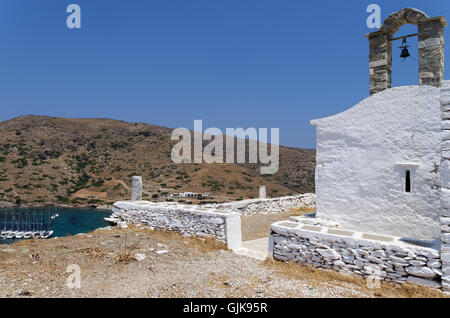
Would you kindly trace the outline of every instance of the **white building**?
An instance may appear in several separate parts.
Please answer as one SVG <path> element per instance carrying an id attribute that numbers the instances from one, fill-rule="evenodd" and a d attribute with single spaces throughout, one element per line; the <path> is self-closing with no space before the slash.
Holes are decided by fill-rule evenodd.
<path id="1" fill-rule="evenodd" d="M 334 116 L 311 121 L 317 131 L 317 161 L 316 174 L 317 216 L 337 221 L 344 227 L 349 229 L 417 239 L 432 240 L 439 238 L 441 231 L 440 217 L 441 213 L 441 101 L 442 87 L 449 81 L 443 81 L 444 63 L 444 27 L 448 24 L 443 17 L 430 18 L 424 13 L 416 9 L 407 8 L 394 13 L 387 18 L 380 30 L 367 35 L 370 45 L 370 91 L 372 95 L 352 108 Z M 392 48 L 395 43 L 394 35 L 404 23 L 418 25 L 419 69 L 419 85 L 391 88 Z"/>
<path id="2" fill-rule="evenodd" d="M 338 221 L 343 227 L 355 230 L 361 230 L 397 236 L 425 239 L 434 239 L 440 235 L 440 175 L 439 167 L 441 159 L 440 89 L 430 86 L 408 86 L 385 90 L 366 99 L 354 107 L 335 116 L 312 121 L 317 130 L 317 159 L 316 174 L 317 216 Z"/>
<path id="3" fill-rule="evenodd" d="M 174 197 L 208 197 L 209 195 L 209 193 L 204 193 L 204 194 L 189 192 L 186 192 L 182 193 L 174 193 L 169 196 Z"/>

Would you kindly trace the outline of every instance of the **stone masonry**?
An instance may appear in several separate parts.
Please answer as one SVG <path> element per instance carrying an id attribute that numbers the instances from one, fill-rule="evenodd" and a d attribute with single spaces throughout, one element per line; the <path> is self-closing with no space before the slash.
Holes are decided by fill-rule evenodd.
<path id="1" fill-rule="evenodd" d="M 126 224 L 144 225 L 154 229 L 163 229 L 177 232 L 186 236 L 212 237 L 226 244 L 229 249 L 241 248 L 241 222 L 240 215 L 236 212 L 203 208 L 196 206 L 192 206 L 173 203 L 154 203 L 147 201 L 139 201 L 135 202 L 125 201 L 121 201 L 115 203 L 112 209 L 113 213 L 109 221 L 113 221 L 120 226 L 126 226 Z"/>
<path id="2" fill-rule="evenodd" d="M 369 42 L 370 51 L 369 58 L 370 84 L 370 93 L 371 95 L 390 88 L 392 84 L 392 39 L 401 26 L 405 24 L 412 24 L 418 26 L 419 50 L 419 84 L 439 87 L 443 79 L 444 67 L 444 27 L 448 25 L 444 17 L 429 18 L 426 14 L 419 10 L 411 8 L 406 8 L 394 13 L 387 17 L 380 29 L 367 35 Z"/>
<path id="3" fill-rule="evenodd" d="M 439 251 L 434 247 L 426 247 L 405 242 L 396 237 L 351 231 L 323 226 L 306 224 L 302 222 L 282 221 L 272 224 L 269 242 L 269 253 L 274 259 L 318 268 L 334 270 L 344 273 L 354 273 L 375 280 L 382 280 L 400 283 L 406 282 L 436 288 L 441 288 L 441 264 Z"/>
<path id="4" fill-rule="evenodd" d="M 142 198 L 142 189 L 143 185 L 142 178 L 141 176 L 133 176 L 132 178 L 131 197 L 131 201 L 140 201 Z"/>
<path id="5" fill-rule="evenodd" d="M 418 26 L 419 32 L 419 85 L 429 85 L 439 87 L 444 78 L 444 27 L 448 25 L 444 17 L 438 17 L 423 20 L 419 22 Z"/>
<path id="6" fill-rule="evenodd" d="M 441 106 L 442 122 L 441 126 L 442 146 L 441 177 L 442 181 L 441 196 L 442 211 L 441 216 L 441 245 L 442 277 L 442 286 L 444 291 L 450 292 L 450 81 L 444 81 L 441 90 Z"/>
<path id="7" fill-rule="evenodd" d="M 268 214 L 288 211 L 293 208 L 315 208 L 315 194 L 312 193 L 302 194 L 291 196 L 267 199 L 254 199 L 211 205 L 206 206 L 221 210 L 228 210 L 237 212 L 242 215 Z"/>

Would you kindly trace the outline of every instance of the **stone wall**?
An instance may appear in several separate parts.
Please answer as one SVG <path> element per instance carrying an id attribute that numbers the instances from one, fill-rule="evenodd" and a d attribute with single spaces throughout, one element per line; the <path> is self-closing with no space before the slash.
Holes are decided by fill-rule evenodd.
<path id="1" fill-rule="evenodd" d="M 370 50 L 369 57 L 370 85 L 370 95 L 374 94 L 390 88 L 392 83 L 392 39 L 401 26 L 407 24 L 412 24 L 418 26 L 419 60 L 419 84 L 439 87 L 443 79 L 444 67 L 444 27 L 448 25 L 444 17 L 429 18 L 424 12 L 413 8 L 406 8 L 392 14 L 386 18 L 380 30 L 371 33 L 367 35 Z"/>
<path id="2" fill-rule="evenodd" d="M 232 202 L 222 204 L 210 205 L 220 210 L 223 209 L 235 211 L 242 215 L 267 214 L 285 212 L 283 211 L 288 211 L 293 208 L 315 208 L 315 194 L 311 193 L 302 194 L 291 196 L 267 199 L 256 199 Z"/>
<path id="3" fill-rule="evenodd" d="M 241 222 L 239 214 L 231 211 L 208 209 L 192 206 L 173 203 L 154 203 L 146 201 L 133 202 L 123 201 L 114 203 L 111 219 L 120 225 L 124 223 L 133 224 L 142 224 L 155 229 L 162 229 L 174 231 L 186 236 L 213 237 L 225 243 L 229 249 L 241 248 Z"/>
<path id="4" fill-rule="evenodd" d="M 437 288 L 441 288 L 441 269 L 440 254 L 437 248 L 419 246 L 403 242 L 398 238 L 367 233 L 358 232 L 288 221 L 282 221 L 273 224 L 271 228 L 271 234 L 269 242 L 269 252 L 276 260 L 293 262 L 318 268 L 335 270 L 345 273 L 352 273 L 376 279 L 401 283 L 406 282 Z"/>
<path id="5" fill-rule="evenodd" d="M 419 33 L 419 40 L 418 44 L 419 48 L 419 85 L 429 85 L 437 87 L 440 87 L 441 83 L 444 79 L 444 27 L 448 25 L 444 17 L 440 17 L 422 20 L 418 25 Z"/>
<path id="6" fill-rule="evenodd" d="M 441 249 L 442 269 L 443 273 L 442 280 L 443 289 L 448 292 L 450 292 L 450 81 L 445 81 L 441 90 L 441 97 L 440 99 L 441 103 L 442 123 L 441 125 L 442 129 L 441 133 L 442 139 L 442 150 L 441 173 L 442 184 L 441 193 L 441 202 L 442 206 L 441 215 Z"/>

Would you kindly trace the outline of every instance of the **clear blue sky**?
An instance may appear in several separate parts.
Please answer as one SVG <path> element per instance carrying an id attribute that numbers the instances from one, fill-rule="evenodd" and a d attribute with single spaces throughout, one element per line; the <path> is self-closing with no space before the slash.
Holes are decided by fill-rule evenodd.
<path id="1" fill-rule="evenodd" d="M 368 96 L 368 42 L 364 35 L 372 31 L 366 25 L 368 3 L 378 3 L 382 8 L 382 20 L 390 13 L 405 7 L 416 7 L 431 16 L 445 15 L 450 21 L 450 0 L 411 1 L 395 0 L 366 1 L 362 0 L 325 1 L 274 0 L 53 0 L 0 0 L 0 120 L 28 114 L 73 117 L 98 117 L 150 123 L 173 128 L 182 127 L 193 129 L 193 119 L 203 119 L 204 128 L 215 126 L 223 130 L 228 127 L 280 127 L 280 141 L 282 145 L 315 148 L 315 131 L 308 121 L 341 112 Z M 402 64 L 395 44 L 393 78 L 395 86 L 417 84 L 418 63 L 413 58 Z M 80 4 L 82 11 L 82 30 L 71 30 L 66 27 L 66 6 L 71 3 Z M 403 26 L 399 34 L 415 33 L 415 26 Z M 450 28 L 446 28 L 447 62 L 450 49 Z M 413 52 L 417 60 L 416 40 L 412 40 Z"/>

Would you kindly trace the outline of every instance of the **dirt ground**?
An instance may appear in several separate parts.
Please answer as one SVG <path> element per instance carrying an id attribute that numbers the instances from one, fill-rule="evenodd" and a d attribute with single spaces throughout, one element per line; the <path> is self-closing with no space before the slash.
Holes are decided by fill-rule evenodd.
<path id="1" fill-rule="evenodd" d="M 123 229 L 112 229 L 100 229 L 88 234 L 45 240 L 22 241 L 11 245 L 0 245 L 0 297 L 315 297 L 443 297 L 441 293 L 430 289 L 404 285 L 382 284 L 380 289 L 370 289 L 362 277 L 344 276 L 337 273 L 301 267 L 295 264 L 287 264 L 270 260 L 263 262 L 233 254 L 216 241 L 187 238 L 175 233 L 137 228 Z M 65 272 L 71 263 L 80 267 L 80 288 L 69 288 L 66 280 L 77 271 Z"/>
<path id="2" fill-rule="evenodd" d="M 241 216 L 242 230 L 242 240 L 245 241 L 258 239 L 268 237 L 270 232 L 271 224 L 280 221 L 284 220 L 288 220 L 290 216 L 296 216 L 303 215 L 307 213 L 314 213 L 316 209 L 301 208 L 297 209 L 292 209 L 289 211 L 277 213 L 265 214 L 257 214 L 249 216 Z"/>

